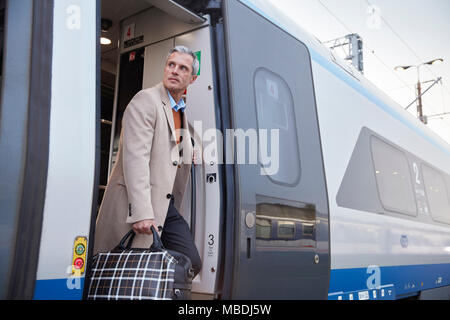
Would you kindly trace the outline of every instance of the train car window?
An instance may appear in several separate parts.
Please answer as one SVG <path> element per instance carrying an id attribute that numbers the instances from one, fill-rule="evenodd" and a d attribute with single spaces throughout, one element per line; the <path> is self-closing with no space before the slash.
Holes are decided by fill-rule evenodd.
<path id="1" fill-rule="evenodd" d="M 413 216 L 417 216 L 417 210 L 413 192 L 413 189 L 409 167 L 405 154 L 392 146 L 373 136 L 371 142 L 373 160 L 377 186 L 381 202 L 384 208 L 389 211 L 397 212 Z"/>
<path id="2" fill-rule="evenodd" d="M 280 238 L 294 240 L 295 238 L 296 225 L 295 222 L 287 221 L 279 221 L 278 226 L 278 237 Z"/>
<path id="3" fill-rule="evenodd" d="M 261 153 L 264 149 L 267 154 L 273 155 L 274 151 L 265 150 L 270 146 L 272 150 L 276 150 L 275 146 L 270 143 L 266 144 L 264 139 L 259 136 L 259 157 L 263 169 L 271 180 L 276 183 L 293 186 L 298 184 L 300 177 L 300 162 L 298 146 L 298 137 L 295 119 L 294 108 L 294 103 L 291 91 L 285 80 L 278 75 L 264 68 L 260 68 L 255 71 L 254 82 L 258 131 L 261 136 L 261 129 L 266 130 L 268 136 L 272 137 L 271 130 L 278 130 L 279 136 L 279 150 L 290 150 L 290 152 L 279 152 L 278 166 L 274 166 L 271 162 L 271 166 L 279 170 L 271 170 L 266 167 L 267 164 L 262 161 L 263 158 Z"/>
<path id="4" fill-rule="evenodd" d="M 298 249 L 305 248 L 316 247 L 315 230 L 315 226 L 316 214 L 314 206 L 299 203 L 294 205 L 284 205 L 277 203 L 270 203 L 277 200 L 270 200 L 265 197 L 258 198 L 260 203 L 256 206 L 256 244 L 257 248 L 279 247 L 288 247 L 292 249 L 296 248 Z"/>
<path id="5" fill-rule="evenodd" d="M 428 166 L 423 164 L 422 169 L 424 183 L 432 219 L 439 222 L 450 224 L 450 208 L 449 195 L 446 184 L 443 177 L 441 173 L 432 168 Z"/>
<path id="6" fill-rule="evenodd" d="M 303 226 L 303 231 L 302 229 L 303 236 L 307 236 L 312 237 L 314 234 L 314 224 L 310 224 L 304 223 Z"/>
<path id="7" fill-rule="evenodd" d="M 271 219 L 266 219 L 260 216 L 256 220 L 256 238 L 259 239 L 271 239 L 272 235 L 271 229 L 272 223 Z"/>

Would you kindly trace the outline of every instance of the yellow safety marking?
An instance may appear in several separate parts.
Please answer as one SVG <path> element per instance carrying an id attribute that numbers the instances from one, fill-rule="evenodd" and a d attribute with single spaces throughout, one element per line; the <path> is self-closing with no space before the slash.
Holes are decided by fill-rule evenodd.
<path id="1" fill-rule="evenodd" d="M 75 240 L 73 249 L 72 270 L 72 274 L 77 276 L 81 276 L 85 271 L 87 250 L 87 238 L 85 237 L 77 237 Z"/>

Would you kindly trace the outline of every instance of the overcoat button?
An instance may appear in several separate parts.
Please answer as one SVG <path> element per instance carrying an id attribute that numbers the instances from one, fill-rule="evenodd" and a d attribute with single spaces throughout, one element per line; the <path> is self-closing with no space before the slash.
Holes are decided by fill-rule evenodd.
<path id="1" fill-rule="evenodd" d="M 172 195 L 171 194 L 167 194 L 167 199 L 171 199 L 172 197 Z"/>
<path id="2" fill-rule="evenodd" d="M 178 166 L 178 161 L 174 161 L 173 164 L 173 166 Z"/>

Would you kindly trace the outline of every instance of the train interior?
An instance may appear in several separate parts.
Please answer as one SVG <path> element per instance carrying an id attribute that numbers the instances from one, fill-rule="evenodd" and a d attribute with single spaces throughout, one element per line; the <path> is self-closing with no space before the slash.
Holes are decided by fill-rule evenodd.
<path id="1" fill-rule="evenodd" d="M 188 106 L 187 111 L 191 132 L 195 132 L 196 149 L 203 147 L 201 140 L 203 133 L 209 129 L 216 129 L 214 74 L 212 60 L 210 15 L 200 16 L 172 1 L 134 0 L 130 1 L 114 0 L 102 0 L 101 10 L 102 26 L 102 37 L 109 39 L 101 48 L 101 162 L 98 206 L 100 206 L 108 178 L 115 161 L 121 129 L 121 121 L 125 108 L 136 93 L 143 89 L 149 88 L 162 81 L 163 71 L 169 50 L 178 45 L 184 45 L 196 53 L 200 61 L 200 69 L 197 81 L 189 87 L 184 98 Z M 203 162 L 193 168 L 191 181 L 181 208 L 181 213 L 189 224 L 203 263 L 203 270 L 193 281 L 193 297 L 204 299 L 214 298 L 217 274 L 220 207 L 220 183 L 217 173 L 217 161 L 208 159 L 208 163 Z"/>

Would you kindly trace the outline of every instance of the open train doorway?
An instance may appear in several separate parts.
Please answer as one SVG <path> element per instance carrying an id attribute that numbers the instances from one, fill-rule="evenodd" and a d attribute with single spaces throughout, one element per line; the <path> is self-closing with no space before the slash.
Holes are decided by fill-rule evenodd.
<path id="1" fill-rule="evenodd" d="M 180 45 L 186 46 L 195 52 L 200 62 L 200 68 L 196 82 L 190 86 L 184 96 L 188 108 L 186 109 L 191 135 L 194 139 L 195 149 L 201 154 L 205 143 L 209 146 L 218 142 L 211 136 L 206 142 L 202 139 L 205 132 L 216 132 L 221 115 L 216 113 L 217 108 L 215 90 L 212 37 L 213 31 L 209 14 L 197 15 L 173 1 L 164 1 L 136 0 L 132 1 L 110 0 L 102 0 L 101 7 L 102 31 L 103 43 L 101 51 L 101 91 L 102 95 L 101 112 L 101 161 L 98 206 L 100 206 L 109 176 L 116 161 L 124 111 L 131 100 L 140 90 L 152 87 L 162 82 L 165 63 L 170 49 Z M 208 158 L 206 163 L 202 157 L 199 164 L 192 167 L 191 178 L 180 211 L 190 226 L 203 264 L 202 272 L 194 279 L 192 292 L 194 298 L 215 299 L 218 273 L 221 196 L 221 181 L 219 173 L 219 163 L 213 158 Z"/>

